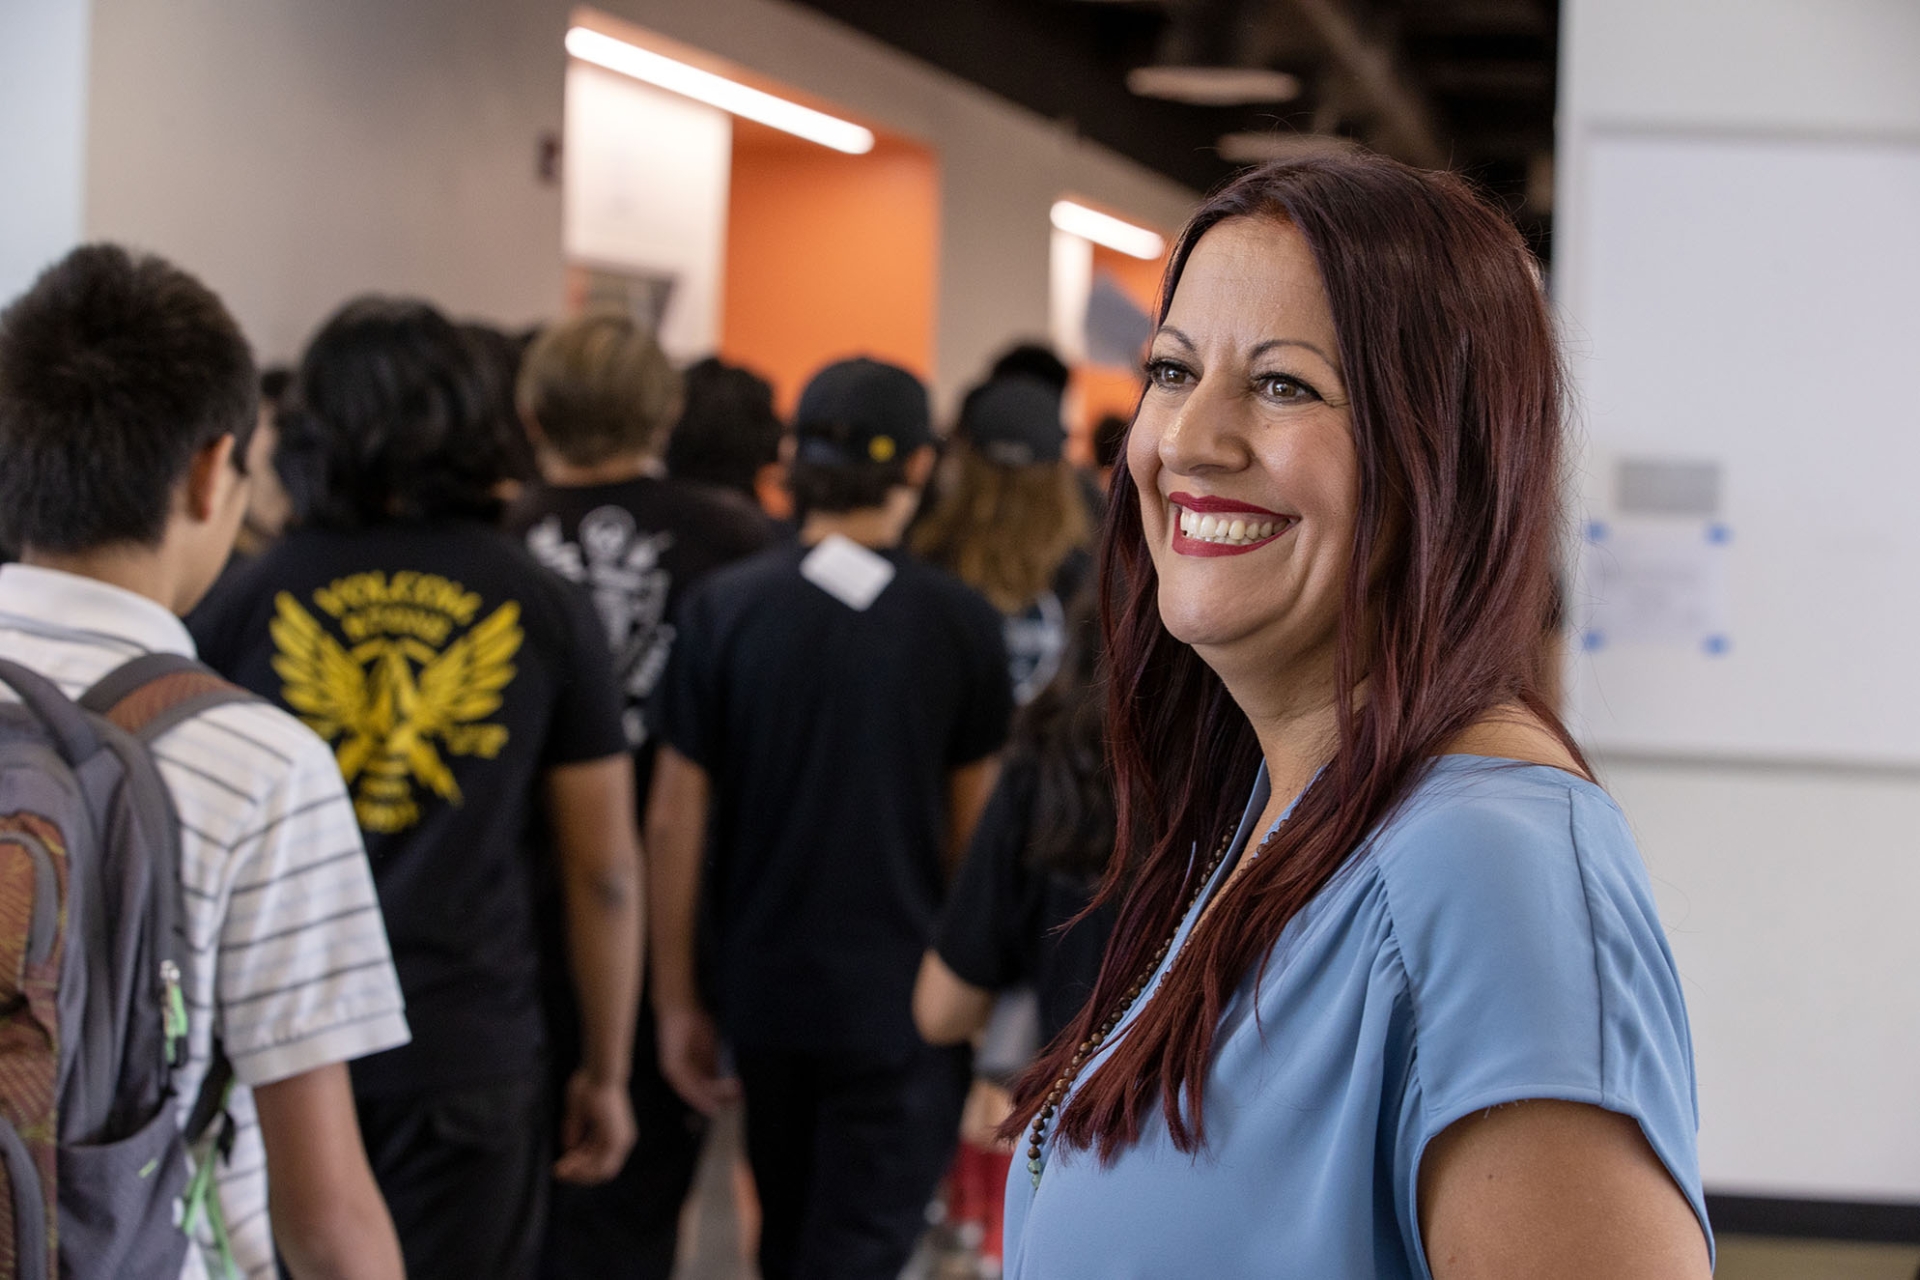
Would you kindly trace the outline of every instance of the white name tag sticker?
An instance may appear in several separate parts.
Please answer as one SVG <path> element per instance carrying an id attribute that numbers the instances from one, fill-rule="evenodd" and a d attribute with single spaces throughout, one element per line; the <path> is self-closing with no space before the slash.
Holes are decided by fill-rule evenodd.
<path id="1" fill-rule="evenodd" d="M 839 534 L 831 534 L 822 540 L 801 562 L 800 571 L 803 577 L 856 611 L 866 611 L 896 575 L 896 567 L 883 556 Z"/>

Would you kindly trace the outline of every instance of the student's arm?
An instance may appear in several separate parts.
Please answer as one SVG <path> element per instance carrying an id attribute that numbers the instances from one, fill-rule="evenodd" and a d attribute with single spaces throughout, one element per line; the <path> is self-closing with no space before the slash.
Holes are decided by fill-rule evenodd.
<path id="1" fill-rule="evenodd" d="M 267 1157 L 271 1223 L 278 1251 L 294 1280 L 401 1280 L 405 1273 L 394 1227 L 365 1157 L 346 1065 L 335 1063 L 254 1088 L 253 1095 Z"/>
<path id="2" fill-rule="evenodd" d="M 930 949 L 924 954 L 912 997 L 912 1011 L 915 1024 L 923 1040 L 932 1045 L 955 1045 L 969 1040 L 985 1027 L 993 1008 L 994 992 L 964 981 L 946 964 L 935 950 Z"/>
<path id="3" fill-rule="evenodd" d="M 998 755 L 988 756 L 954 769 L 948 775 L 948 829 L 946 833 L 945 868 L 950 877 L 958 869 L 965 857 L 975 830 L 993 792 L 999 773 Z"/>
<path id="4" fill-rule="evenodd" d="M 1530 1101 L 1478 1112 L 1450 1126 L 1430 1143 L 1420 1174 L 1418 1215 L 1434 1280 L 1524 1280 L 1547 1275 L 1563 1280 L 1708 1280 L 1710 1268 L 1701 1225 L 1634 1119 L 1593 1106 L 1559 1101 Z"/>
<path id="5" fill-rule="evenodd" d="M 638 1005 L 644 926 L 641 856 L 635 824 L 631 757 L 624 754 L 550 768 L 545 775 L 547 806 L 566 903 L 568 945 L 582 1026 L 582 1061 L 568 1083 L 561 1132 L 562 1153 L 553 1167 L 556 1178 L 584 1185 L 606 1181 L 621 1169 L 636 1137 L 628 1089 L 634 1025 Z"/>
<path id="6" fill-rule="evenodd" d="M 652 996 L 657 1022 L 660 1068 L 665 1079 L 690 1106 L 709 1115 L 738 1096 L 737 1084 L 719 1073 L 719 1035 L 711 1017 L 700 1003 L 695 974 L 695 925 L 711 785 L 706 771 L 671 746 L 662 744 L 656 756 L 646 827 L 650 851 L 649 884 L 652 907 Z"/>

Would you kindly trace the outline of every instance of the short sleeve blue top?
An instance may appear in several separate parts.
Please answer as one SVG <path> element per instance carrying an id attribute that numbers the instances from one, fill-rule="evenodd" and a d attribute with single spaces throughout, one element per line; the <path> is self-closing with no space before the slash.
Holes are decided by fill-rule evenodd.
<path id="1" fill-rule="evenodd" d="M 1194 1156 L 1177 1151 L 1156 1109 L 1141 1139 L 1104 1167 L 1092 1152 L 1059 1149 L 1049 1136 L 1037 1191 L 1023 1159 L 1015 1159 L 1007 1191 L 1005 1273 L 1009 1280 L 1430 1277 L 1418 1229 L 1417 1173 L 1428 1142 L 1473 1111 L 1527 1098 L 1587 1102 L 1634 1118 L 1707 1229 L 1696 1155 L 1697 1106 L 1687 1015 L 1644 867 L 1622 814 L 1601 789 L 1559 769 L 1457 754 L 1437 759 L 1409 798 L 1285 929 L 1262 976 L 1248 976 L 1222 1016 L 1207 1088 L 1207 1145 Z M 1227 859 L 1175 938 L 1173 956 L 1230 867 L 1269 799 L 1263 769 Z"/>

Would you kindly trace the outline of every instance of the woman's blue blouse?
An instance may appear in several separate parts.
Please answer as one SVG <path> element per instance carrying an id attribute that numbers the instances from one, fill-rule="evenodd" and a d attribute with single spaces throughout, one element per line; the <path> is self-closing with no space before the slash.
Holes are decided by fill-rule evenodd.
<path id="1" fill-rule="evenodd" d="M 1177 1151 L 1156 1109 L 1141 1139 L 1104 1166 L 1093 1153 L 1045 1145 L 1043 1179 L 1035 1191 L 1021 1147 L 1007 1188 L 1005 1263 L 1009 1280 L 1429 1277 L 1416 1216 L 1420 1159 L 1433 1138 L 1466 1114 L 1522 1099 L 1556 1099 L 1591 1104 L 1634 1118 L 1707 1230 L 1696 1156 L 1697 1111 L 1691 1046 L 1680 986 L 1641 859 L 1622 814 L 1601 789 L 1556 768 L 1457 754 L 1438 758 L 1407 800 L 1285 929 L 1264 971 L 1245 980 L 1222 1016 L 1206 1093 L 1207 1143 L 1193 1156 Z M 1263 769 L 1215 882 L 1177 932 L 1172 957 L 1234 861 L 1270 798 Z"/>

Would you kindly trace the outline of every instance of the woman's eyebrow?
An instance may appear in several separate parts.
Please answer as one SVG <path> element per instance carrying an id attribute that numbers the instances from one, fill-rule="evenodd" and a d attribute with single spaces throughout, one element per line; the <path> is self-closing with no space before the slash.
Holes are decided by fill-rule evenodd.
<path id="1" fill-rule="evenodd" d="M 1339 367 L 1337 361 L 1316 345 L 1306 340 L 1287 338 L 1278 338 L 1264 341 L 1254 346 L 1249 353 L 1249 359 L 1257 359 L 1262 355 L 1277 347 L 1292 346 L 1303 348 L 1317 355 L 1337 371 Z"/>
<path id="2" fill-rule="evenodd" d="M 1338 361 L 1311 341 L 1292 338 L 1275 338 L 1256 344 L 1249 352 L 1248 359 L 1253 360 L 1273 349 L 1286 346 L 1300 347 L 1317 355 L 1338 373 L 1339 369 Z M 1163 335 L 1170 338 L 1191 352 L 1197 352 L 1197 346 L 1190 336 L 1176 326 L 1164 324 L 1158 330 L 1156 336 Z"/>
<path id="3" fill-rule="evenodd" d="M 1193 340 L 1181 330 L 1175 326 L 1163 324 L 1159 328 L 1156 335 L 1167 335 L 1191 352 L 1197 352 L 1197 347 Z"/>

